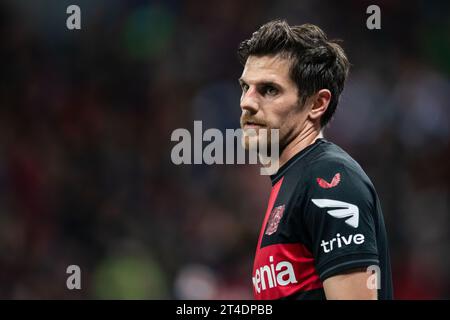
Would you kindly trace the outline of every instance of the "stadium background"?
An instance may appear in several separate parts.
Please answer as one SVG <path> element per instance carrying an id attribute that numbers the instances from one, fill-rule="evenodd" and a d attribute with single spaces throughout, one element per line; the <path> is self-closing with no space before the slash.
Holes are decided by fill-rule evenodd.
<path id="1" fill-rule="evenodd" d="M 450 6 L 439 2 L 419 1 L 199 1 L 45 1 L 5 0 L 0 3 L 1 62 L 0 84 L 0 299 L 80 298 L 85 299 L 126 298 L 163 299 L 167 298 L 236 299 L 251 298 L 251 268 L 256 242 L 270 187 L 269 178 L 259 175 L 258 166 L 174 166 L 170 160 L 170 133 L 177 128 L 192 128 L 193 120 L 203 120 L 204 127 L 235 128 L 239 126 L 239 88 L 236 80 L 242 71 L 236 57 L 237 45 L 263 23 L 274 18 L 285 18 L 292 24 L 311 22 L 320 25 L 331 38 L 340 38 L 353 66 L 337 114 L 324 135 L 348 151 L 361 164 L 373 181 L 382 202 L 390 243 L 396 298 L 450 299 L 449 113 L 450 109 Z M 82 291 L 66 289 L 66 267 L 72 264 L 80 265 L 82 273 Z M 81 31 L 69 31 L 66 27 L 66 7 L 72 3 L 81 6 Z M 382 30 L 369 31 L 366 27 L 366 7 L 377 3 L 381 8 Z"/>

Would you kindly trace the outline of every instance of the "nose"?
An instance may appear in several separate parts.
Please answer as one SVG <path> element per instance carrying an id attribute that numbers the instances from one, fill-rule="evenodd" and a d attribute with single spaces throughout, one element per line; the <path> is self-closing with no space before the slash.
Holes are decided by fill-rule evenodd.
<path id="1" fill-rule="evenodd" d="M 258 93 L 256 93 L 254 88 L 250 87 L 247 91 L 242 93 L 240 104 L 241 109 L 253 114 L 257 112 L 259 107 L 258 101 L 256 95 Z"/>

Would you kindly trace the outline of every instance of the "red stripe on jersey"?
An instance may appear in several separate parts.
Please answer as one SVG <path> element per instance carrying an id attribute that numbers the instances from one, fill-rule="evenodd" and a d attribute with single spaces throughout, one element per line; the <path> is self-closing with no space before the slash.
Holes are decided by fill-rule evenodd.
<path id="1" fill-rule="evenodd" d="M 266 228 L 267 223 L 274 205 L 274 203 L 276 199 L 282 184 L 284 177 L 283 177 L 272 187 L 266 212 L 262 228 L 260 232 L 257 248 L 257 252 L 259 247 L 260 248 L 263 235 Z"/>

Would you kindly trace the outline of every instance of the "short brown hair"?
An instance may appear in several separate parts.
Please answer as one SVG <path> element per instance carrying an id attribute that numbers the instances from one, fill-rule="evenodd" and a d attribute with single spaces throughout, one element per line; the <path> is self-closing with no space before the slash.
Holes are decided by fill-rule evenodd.
<path id="1" fill-rule="evenodd" d="M 275 20 L 265 24 L 248 39 L 240 43 L 238 50 L 238 57 L 243 66 L 251 55 L 257 56 L 274 55 L 280 54 L 292 60 L 290 71 L 291 79 L 296 83 L 303 103 L 307 98 L 322 89 L 328 89 L 331 93 L 331 99 L 328 108 L 321 118 L 320 123 L 322 128 L 329 122 L 335 111 L 348 74 L 350 64 L 341 46 L 334 41 L 329 41 L 326 35 L 318 26 L 311 24 L 306 24 L 295 26 L 289 26 L 285 20 Z"/>

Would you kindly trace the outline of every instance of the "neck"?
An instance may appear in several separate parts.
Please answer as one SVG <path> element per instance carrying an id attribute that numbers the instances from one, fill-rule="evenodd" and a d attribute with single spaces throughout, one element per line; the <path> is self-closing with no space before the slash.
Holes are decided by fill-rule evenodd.
<path id="1" fill-rule="evenodd" d="M 286 162 L 299 152 L 315 142 L 318 138 L 324 138 L 321 130 L 314 127 L 310 127 L 309 129 L 303 131 L 284 148 L 280 155 L 279 162 L 279 167 L 283 166 Z"/>

